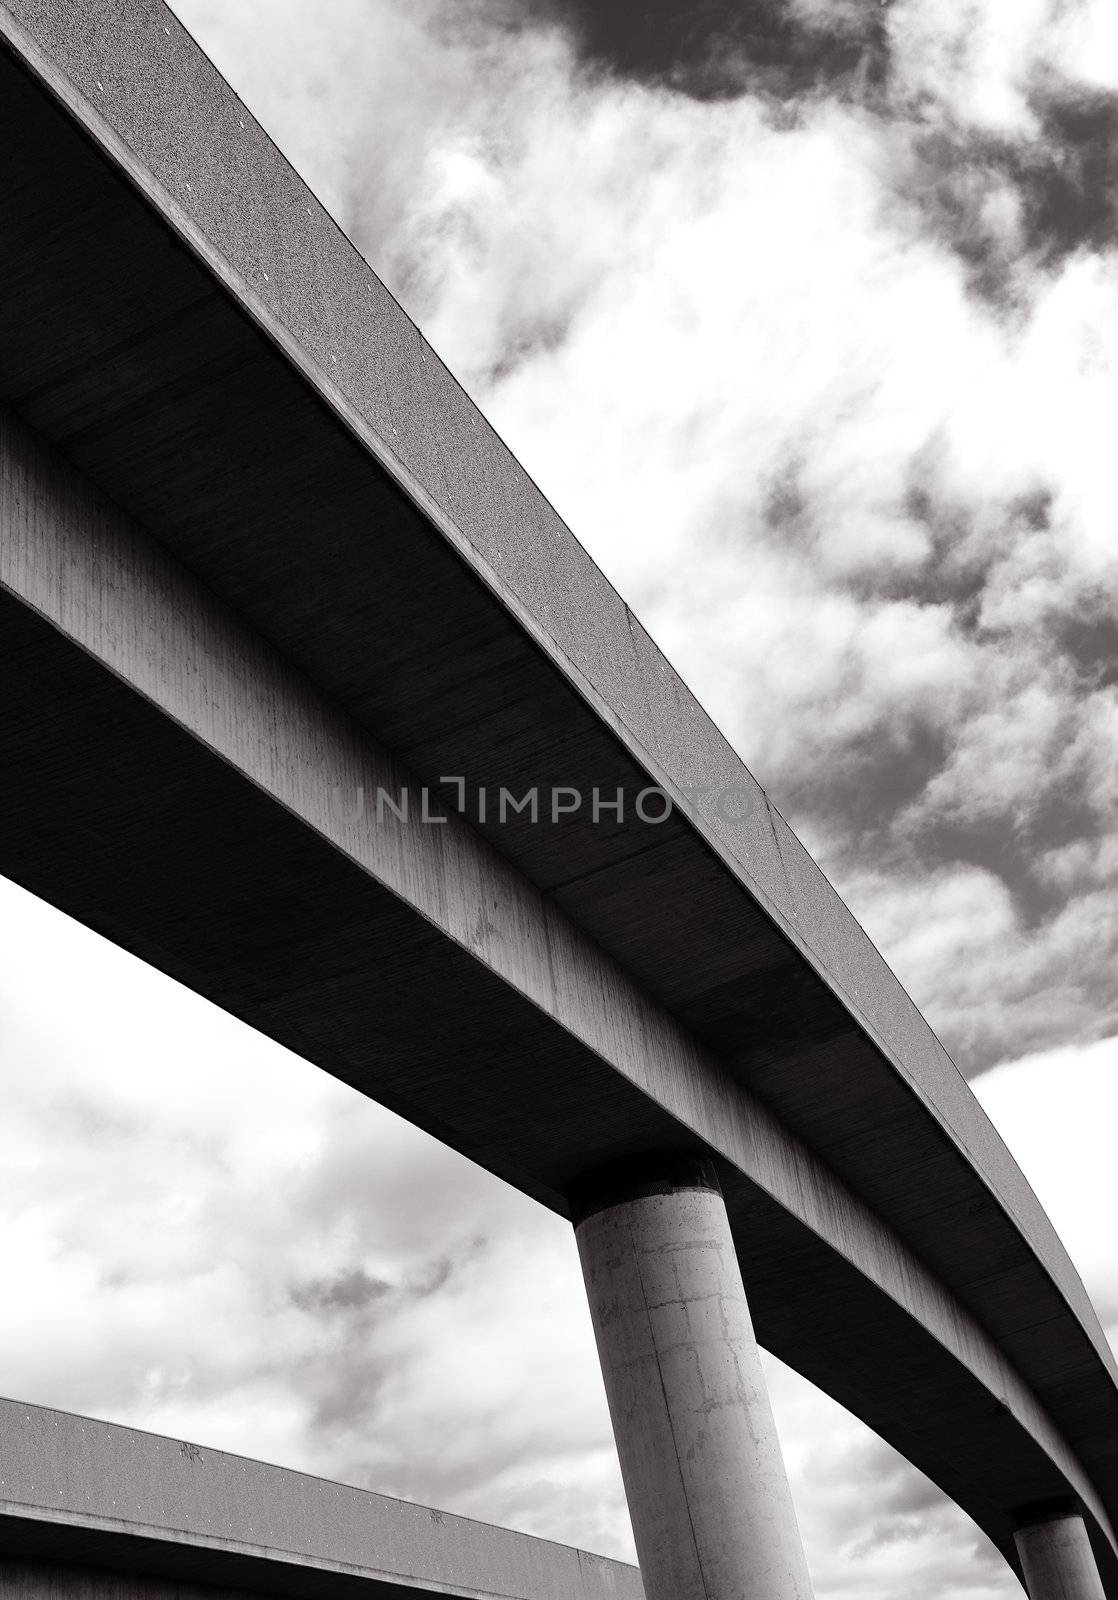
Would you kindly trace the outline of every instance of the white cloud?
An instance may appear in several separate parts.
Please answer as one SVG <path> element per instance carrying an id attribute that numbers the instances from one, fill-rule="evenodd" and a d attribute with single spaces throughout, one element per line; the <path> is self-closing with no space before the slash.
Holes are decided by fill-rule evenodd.
<path id="1" fill-rule="evenodd" d="M 844 888 L 859 920 L 934 1026 L 953 1041 L 967 1060 L 1006 1060 L 1004 1041 L 1011 1037 L 1037 1051 L 1057 1038 L 1077 1045 L 1118 1028 L 1118 1005 L 1104 976 L 1118 957 L 1112 890 L 1085 891 L 1041 920 L 1029 921 L 998 876 L 981 867 L 959 864 L 906 878 L 867 870 L 849 877 Z"/>
<path id="2" fill-rule="evenodd" d="M 1104 89 L 1118 89 L 1118 14 L 1108 0 L 1079 0 L 1078 4 L 1061 8 L 1053 23 L 1057 46 L 1055 54 L 1060 69 L 1068 78 Z"/>
<path id="3" fill-rule="evenodd" d="M 976 1091 L 1035 1191 L 1077 1267 L 1118 1354 L 1118 1269 L 1112 1224 L 1118 1204 L 1112 1134 L 1118 1118 L 1118 1034 L 1081 1047 L 1065 1046 L 1002 1066 L 978 1080 Z"/>
<path id="4" fill-rule="evenodd" d="M 901 0 L 890 7 L 890 36 L 901 78 L 909 94 L 933 103 L 939 115 L 987 129 L 1007 132 L 1032 131 L 1034 125 L 1026 96 L 1038 49 L 1047 42 L 1052 10 L 1050 0 L 940 0 L 933 6 L 925 0 Z"/>

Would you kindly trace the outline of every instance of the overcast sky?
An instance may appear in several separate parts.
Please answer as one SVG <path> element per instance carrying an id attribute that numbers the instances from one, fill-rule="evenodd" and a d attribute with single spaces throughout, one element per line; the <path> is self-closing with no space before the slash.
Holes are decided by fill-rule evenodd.
<path id="1" fill-rule="evenodd" d="M 1110 0 L 613 0 L 179 0 L 175 9 L 380 273 L 649 628 L 829 873 L 954 1054 L 1039 1193 L 1118 1341 L 1118 1178 L 1110 1146 L 1118 1109 L 1118 538 L 1118 7 Z M 570 1229 L 431 1141 L 0 880 L 4 1262 L 21 1293 L 0 1336 L 0 1391 L 196 1439 L 616 1554 L 632 1550 Z M 1020 1592 L 998 1559 L 925 1481 L 835 1406 L 771 1361 L 773 1393 L 819 1600 L 987 1600 Z"/>

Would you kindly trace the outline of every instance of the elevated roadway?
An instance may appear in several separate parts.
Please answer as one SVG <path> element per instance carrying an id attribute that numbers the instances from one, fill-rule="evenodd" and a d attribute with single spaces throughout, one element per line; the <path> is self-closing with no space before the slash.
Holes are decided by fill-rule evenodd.
<path id="1" fill-rule="evenodd" d="M 1027 1183 L 933 1033 L 795 836 L 634 617 L 366 265 L 176 20 L 158 0 L 0 0 L 0 691 L 0 871 L 568 1216 L 592 1172 L 659 1152 L 713 1163 L 759 1339 L 862 1418 L 965 1507 L 1020 1572 L 1014 1529 L 1031 1507 L 1073 1505 L 1082 1511 L 1110 1600 L 1118 1600 L 1118 1372 L 1085 1290 Z M 499 802 L 537 793 L 538 816 Z"/>
<path id="2" fill-rule="evenodd" d="M 0 1399 L 0 1590 L 11 1600 L 208 1600 L 249 1594 L 319 1600 L 415 1600 L 422 1596 L 495 1600 L 644 1600 L 639 1574 L 632 1566 L 444 1512 L 173 1439 L 58 1411 Z"/>

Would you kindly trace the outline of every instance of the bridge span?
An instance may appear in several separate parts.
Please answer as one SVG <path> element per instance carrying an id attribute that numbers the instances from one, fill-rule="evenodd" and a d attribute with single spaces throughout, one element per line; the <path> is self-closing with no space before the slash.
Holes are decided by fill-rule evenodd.
<path id="1" fill-rule="evenodd" d="M 576 1221 L 648 1600 L 804 1596 L 807 1582 L 753 1337 L 858 1415 L 940 1485 L 995 1541 L 1034 1596 L 1118 1597 L 1118 1371 L 1082 1284 L 1029 1186 L 931 1030 L 782 818 L 639 624 L 366 265 L 161 0 L 0 0 L 0 764 L 0 871 Z"/>
<path id="2" fill-rule="evenodd" d="M 440 1511 L 197 1445 L 50 1409 L 0 1399 L 0 1590 L 8 1600 L 235 1600 L 252 1594 L 301 1600 L 416 1600 L 438 1597 L 482 1600 L 644 1600 L 639 1573 L 629 1565 Z"/>

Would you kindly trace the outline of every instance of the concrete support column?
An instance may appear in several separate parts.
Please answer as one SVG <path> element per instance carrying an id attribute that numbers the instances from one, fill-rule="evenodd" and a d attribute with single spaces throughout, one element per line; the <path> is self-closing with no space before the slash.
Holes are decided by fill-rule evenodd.
<path id="1" fill-rule="evenodd" d="M 677 1159 L 608 1173 L 574 1200 L 576 1233 L 647 1600 L 810 1600 L 812 1590 L 723 1198 L 712 1165 L 702 1161 Z"/>
<path id="2" fill-rule="evenodd" d="M 1075 1511 L 1064 1511 L 1026 1522 L 1014 1535 L 1022 1565 L 1027 1593 L 1031 1600 L 1105 1600 L 1105 1593 L 1083 1519 Z"/>

